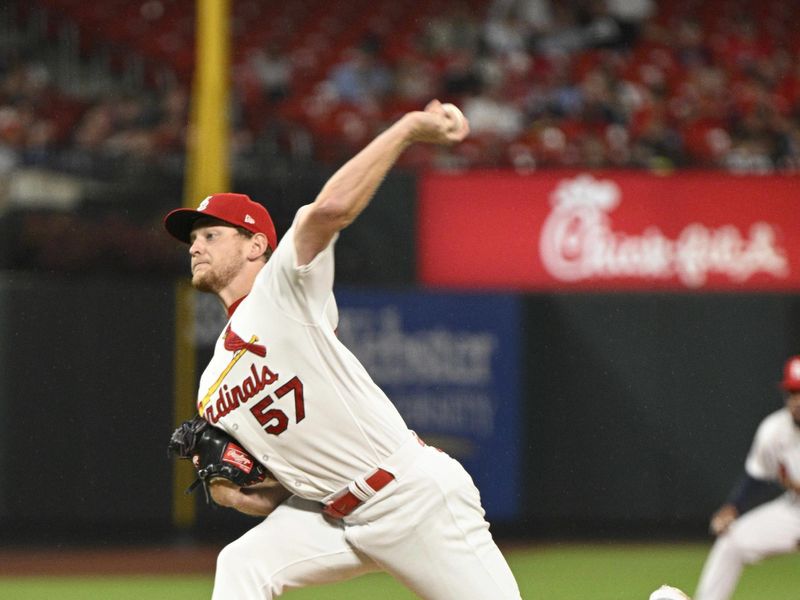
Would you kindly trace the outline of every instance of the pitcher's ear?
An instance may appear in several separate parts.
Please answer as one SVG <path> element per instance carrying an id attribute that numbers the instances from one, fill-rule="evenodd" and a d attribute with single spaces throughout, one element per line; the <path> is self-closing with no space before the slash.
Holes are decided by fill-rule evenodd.
<path id="1" fill-rule="evenodd" d="M 250 239 L 250 249 L 248 253 L 248 259 L 254 260 L 264 255 L 269 249 L 269 243 L 265 234 L 261 233 L 255 233 Z"/>

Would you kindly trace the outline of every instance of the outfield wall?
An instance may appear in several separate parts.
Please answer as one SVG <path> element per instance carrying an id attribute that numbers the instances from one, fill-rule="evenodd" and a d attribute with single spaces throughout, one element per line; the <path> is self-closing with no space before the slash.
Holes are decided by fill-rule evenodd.
<path id="1" fill-rule="evenodd" d="M 776 385 L 785 357 L 800 350 L 800 250 L 793 178 L 730 178 L 706 173 L 661 177 L 640 173 L 544 173 L 523 176 L 507 174 L 441 174 L 423 179 L 415 194 L 415 180 L 404 173 L 387 179 L 370 207 L 336 244 L 342 335 L 422 436 L 462 459 L 481 489 L 488 515 L 499 531 L 518 536 L 705 535 L 707 516 L 722 500 L 739 472 L 758 420 L 782 404 Z M 186 250 L 164 243 L 159 219 L 179 193 L 179 182 L 161 182 L 150 194 L 132 187 L 90 198 L 68 215 L 52 211 L 10 212 L 0 216 L 0 361 L 0 535 L 8 543 L 60 532 L 67 540 L 114 534 L 147 538 L 174 534 L 172 467 L 164 447 L 173 427 L 174 284 L 185 271 Z M 311 199 L 328 174 L 293 172 L 236 186 L 272 207 L 279 233 L 286 230 L 297 207 Z M 198 504 L 190 535 L 227 538 L 253 521 Z M 224 321 L 213 297 L 197 301 L 203 318 L 213 321 L 195 331 L 196 359 L 202 366 Z"/>
<path id="2" fill-rule="evenodd" d="M 800 297 L 788 294 L 694 294 L 582 295 L 539 294 L 516 296 L 405 292 L 349 289 L 342 292 L 341 312 L 362 352 L 372 339 L 371 364 L 418 431 L 462 458 L 483 491 L 490 519 L 517 535 L 647 534 L 681 531 L 703 533 L 705 520 L 737 475 L 758 420 L 782 402 L 776 386 L 783 357 L 800 345 Z M 71 280 L 5 274 L 0 288 L 4 357 L 0 394 L 2 418 L 0 492 L 0 521 L 6 541 L 20 541 L 39 532 L 63 532 L 66 536 L 127 530 L 143 537 L 171 532 L 171 467 L 164 450 L 172 425 L 173 296 L 171 282 Z M 391 368 L 392 353 L 412 351 L 416 343 L 445 344 L 455 340 L 470 358 L 399 377 Z M 225 528 L 246 527 L 247 521 L 201 507 L 197 522 L 211 524 L 209 535 L 231 535 Z M 435 411 L 439 396 L 459 413 Z M 439 383 L 430 377 L 439 368 L 452 368 Z M 423 319 L 413 314 L 419 303 L 427 308 Z M 463 415 L 487 415 L 479 425 Z"/>

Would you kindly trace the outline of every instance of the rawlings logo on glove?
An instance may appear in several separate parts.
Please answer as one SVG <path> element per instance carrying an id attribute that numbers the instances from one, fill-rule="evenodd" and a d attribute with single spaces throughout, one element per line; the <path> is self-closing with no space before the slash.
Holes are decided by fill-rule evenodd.
<path id="1" fill-rule="evenodd" d="M 217 478 L 226 479 L 239 486 L 243 487 L 264 481 L 270 473 L 233 439 L 223 431 L 211 426 L 203 417 L 195 416 L 194 418 L 181 424 L 173 433 L 168 444 L 168 456 L 175 455 L 179 458 L 192 460 L 197 472 L 197 478 L 185 492 L 190 493 L 202 483 L 207 502 L 212 502 L 208 490 L 208 483 Z"/>
<path id="2" fill-rule="evenodd" d="M 255 464 L 252 458 L 247 452 L 237 445 L 231 442 L 226 447 L 222 457 L 222 461 L 235 466 L 246 474 L 250 474 Z"/>

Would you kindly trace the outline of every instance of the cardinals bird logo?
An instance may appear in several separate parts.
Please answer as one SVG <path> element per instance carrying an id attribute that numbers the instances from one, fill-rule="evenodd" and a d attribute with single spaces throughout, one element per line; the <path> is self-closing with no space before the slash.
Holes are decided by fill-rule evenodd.
<path id="1" fill-rule="evenodd" d="M 240 336 L 233 332 L 229 323 L 225 331 L 224 344 L 224 348 L 235 353 L 233 357 L 214 383 L 210 387 L 204 397 L 199 401 L 197 405 L 199 413 L 202 415 L 213 394 L 218 390 L 224 379 L 235 365 L 245 354 L 248 351 L 261 357 L 266 357 L 267 349 L 265 345 L 257 344 L 258 338 L 256 335 L 251 336 L 250 341 L 244 341 Z M 263 368 L 266 372 L 272 374 L 265 365 Z M 250 368 L 254 369 L 255 365 Z"/>
<path id="2" fill-rule="evenodd" d="M 225 331 L 224 348 L 227 350 L 237 352 L 243 349 L 264 358 L 266 354 L 266 346 L 254 343 L 259 340 L 257 336 L 252 336 L 250 341 L 246 342 L 238 335 L 232 331 L 230 323 Z"/>

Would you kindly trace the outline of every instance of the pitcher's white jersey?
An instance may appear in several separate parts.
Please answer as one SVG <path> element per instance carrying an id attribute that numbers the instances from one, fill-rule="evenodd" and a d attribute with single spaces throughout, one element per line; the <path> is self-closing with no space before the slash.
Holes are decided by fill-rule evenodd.
<path id="1" fill-rule="evenodd" d="M 758 428 L 744 466 L 748 474 L 756 479 L 777 481 L 779 477 L 779 469 L 785 468 L 789 476 L 794 480 L 800 481 L 800 428 L 794 423 L 790 411 L 786 408 L 782 408 L 765 417 Z"/>
<path id="2" fill-rule="evenodd" d="M 214 355 L 201 378 L 198 395 L 198 410 L 209 422 L 226 430 L 273 473 L 281 484 L 296 495 L 313 500 L 323 500 L 375 466 L 413 435 L 396 409 L 351 352 L 336 338 L 335 329 L 338 319 L 333 292 L 335 239 L 307 265 L 297 267 L 293 225 L 256 279 L 250 294 L 239 304 L 215 346 Z"/>

